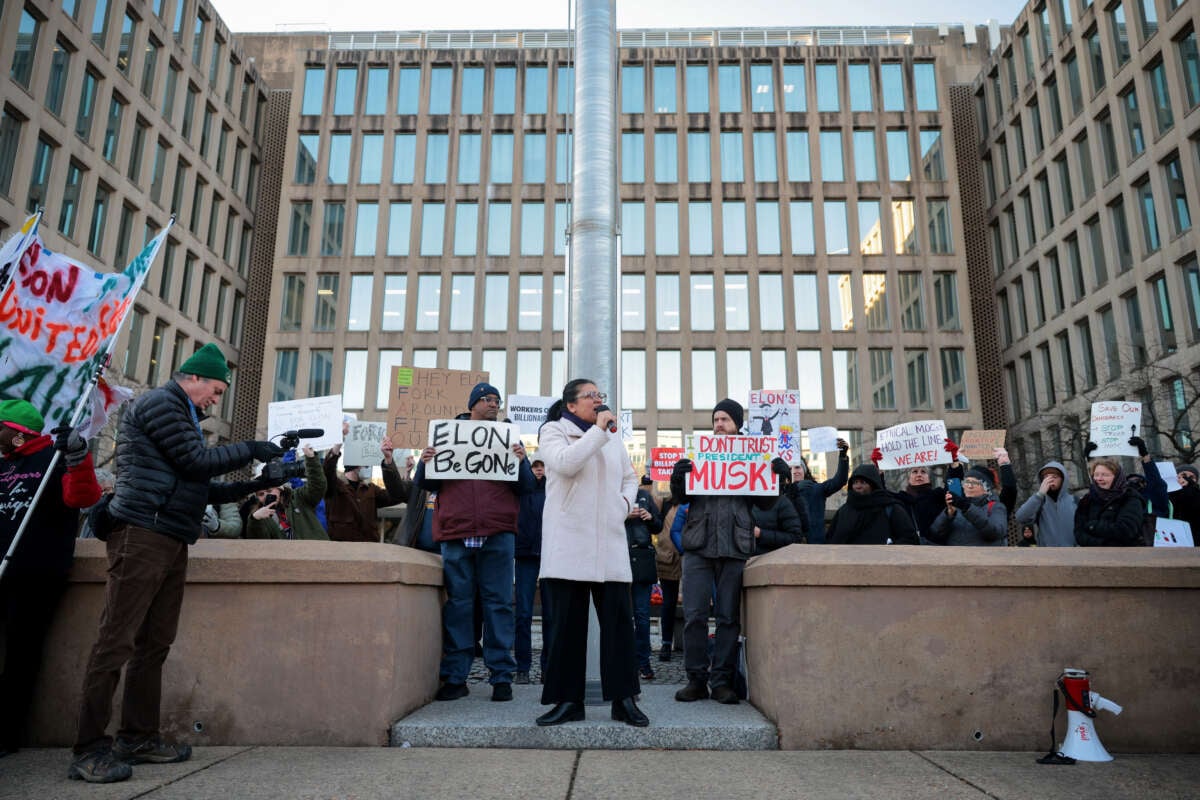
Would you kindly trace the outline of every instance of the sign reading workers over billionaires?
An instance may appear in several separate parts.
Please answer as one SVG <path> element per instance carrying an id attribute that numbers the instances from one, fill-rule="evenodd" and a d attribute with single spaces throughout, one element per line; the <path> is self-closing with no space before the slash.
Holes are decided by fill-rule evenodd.
<path id="1" fill-rule="evenodd" d="M 917 466 L 929 466 L 952 462 L 951 455 L 945 450 L 946 428 L 944 420 L 928 420 L 902 423 L 877 432 L 876 445 L 884 456 L 878 465 L 881 470 L 905 469 Z"/>
<path id="2" fill-rule="evenodd" d="M 433 459 L 425 465 L 425 473 L 429 478 L 448 479 L 518 481 L 519 457 L 511 450 L 514 444 L 520 443 L 520 431 L 516 424 L 466 420 L 433 420 L 428 425 L 428 445 L 437 451 Z"/>
<path id="3" fill-rule="evenodd" d="M 427 442 L 429 421 L 441 419 L 450 419 L 466 411 L 471 390 L 477 383 L 489 381 L 489 372 L 407 367 L 392 367 L 387 423 L 393 446 L 399 449 L 425 449 Z"/>
<path id="4" fill-rule="evenodd" d="M 696 434 L 689 441 L 687 456 L 694 464 L 688 478 L 687 491 L 689 495 L 778 495 L 778 477 L 771 468 L 771 462 L 775 455 L 775 437 L 759 436 L 735 436 Z"/>

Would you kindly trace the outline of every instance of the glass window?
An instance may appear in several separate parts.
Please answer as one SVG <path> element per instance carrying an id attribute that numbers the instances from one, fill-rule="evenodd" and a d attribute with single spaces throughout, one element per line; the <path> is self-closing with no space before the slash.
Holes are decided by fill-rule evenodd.
<path id="1" fill-rule="evenodd" d="M 689 254 L 694 255 L 713 255 L 712 221 L 712 204 L 708 202 L 693 202 L 688 203 L 689 229 Z"/>
<path id="2" fill-rule="evenodd" d="M 714 330 L 715 318 L 714 276 L 710 274 L 692 274 L 690 278 L 690 305 L 691 309 L 690 322 L 691 330 L 709 331 Z"/>
<path id="3" fill-rule="evenodd" d="M 621 247 L 621 255 L 644 255 L 646 251 L 645 246 L 645 203 L 622 202 L 621 207 L 621 222 L 622 226 Z"/>
<path id="4" fill-rule="evenodd" d="M 850 110 L 868 112 L 873 110 L 871 78 L 871 68 L 869 63 L 850 63 L 847 67 Z"/>
<path id="5" fill-rule="evenodd" d="M 797 350 L 797 360 L 798 374 L 804 378 L 799 382 L 799 397 L 801 409 L 824 410 L 823 388 L 822 381 L 823 376 L 821 351 L 816 349 L 808 350 Z"/>
<path id="6" fill-rule="evenodd" d="M 937 254 L 948 254 L 953 252 L 952 228 L 949 201 L 944 199 L 928 199 L 927 204 L 927 209 L 930 244 L 930 252 Z"/>
<path id="7" fill-rule="evenodd" d="M 552 231 L 553 251 L 555 255 L 565 255 L 566 249 L 566 238 L 570 221 L 570 207 L 568 203 L 556 202 L 554 206 L 554 227 Z"/>
<path id="8" fill-rule="evenodd" d="M 795 329 L 803 331 L 819 330 L 819 319 L 816 276 L 811 274 L 795 274 L 793 278 Z M 808 375 L 802 370 L 800 375 Z"/>
<path id="9" fill-rule="evenodd" d="M 457 175 L 457 183 L 464 185 L 478 184 L 480 179 L 481 147 L 482 135 L 477 133 L 460 133 L 459 138 L 459 145 Z"/>
<path id="10" fill-rule="evenodd" d="M 344 67 L 337 67 L 335 80 L 334 103 L 334 115 L 354 115 L 356 110 L 357 67 Z"/>
<path id="11" fill-rule="evenodd" d="M 656 328 L 661 331 L 676 331 L 681 329 L 680 300 L 680 276 L 671 274 L 661 274 L 656 276 L 655 285 L 656 311 Z"/>
<path id="12" fill-rule="evenodd" d="M 463 67 L 461 75 L 460 113 L 467 115 L 483 113 L 484 76 L 484 69 L 480 67 Z"/>
<path id="13" fill-rule="evenodd" d="M 623 350 L 621 354 L 621 408 L 642 409 L 646 408 L 646 354 L 644 350 Z"/>
<path id="14" fill-rule="evenodd" d="M 382 179 L 383 145 L 383 134 L 363 134 L 361 141 L 360 164 L 360 172 L 359 183 L 372 185 L 379 184 Z"/>
<path id="15" fill-rule="evenodd" d="M 1145 148 L 1145 140 L 1135 87 L 1131 84 L 1121 95 L 1121 99 L 1131 156 L 1135 157 L 1141 154 Z"/>
<path id="16" fill-rule="evenodd" d="M 711 181 L 711 163 L 710 140 L 708 132 L 689 132 L 687 136 L 688 158 L 688 182 L 693 183 L 707 183 Z"/>
<path id="17" fill-rule="evenodd" d="M 298 358 L 298 351 L 291 349 L 282 349 L 276 351 L 276 365 L 272 399 L 274 402 L 295 400 L 295 389 Z M 156 348 L 162 346 L 156 342 Z"/>
<path id="18" fill-rule="evenodd" d="M 280 331 L 296 331 L 301 329 L 305 290 L 305 276 L 298 274 L 286 274 L 283 281 L 280 326 Z"/>
<path id="19" fill-rule="evenodd" d="M 1185 34 L 1177 39 L 1176 44 L 1181 68 L 1185 98 L 1189 108 L 1193 108 L 1200 104 L 1200 55 L 1197 48 L 1195 30 L 1188 30 Z"/>
<path id="20" fill-rule="evenodd" d="M 857 350 L 835 349 L 832 354 L 833 358 L 833 374 L 835 407 L 839 409 L 859 409 L 859 383 Z"/>
<path id="21" fill-rule="evenodd" d="M 439 325 L 441 298 L 441 275 L 418 275 L 416 331 L 438 331 Z"/>
<path id="22" fill-rule="evenodd" d="M 759 274 L 759 318 L 760 328 L 765 331 L 770 330 L 775 331 L 784 330 L 783 287 L 783 276 L 776 273 Z"/>
<path id="23" fill-rule="evenodd" d="M 407 298 L 406 275 L 387 275 L 385 278 L 381 325 L 381 329 L 386 331 L 403 330 L 405 326 Z"/>
<path id="24" fill-rule="evenodd" d="M 322 113 L 324 102 L 324 83 L 325 71 L 323 67 L 310 66 L 306 67 L 301 107 L 301 115 L 318 115 Z"/>
<path id="25" fill-rule="evenodd" d="M 555 137 L 555 183 L 566 184 L 572 176 L 572 139 L 570 134 L 557 133 Z"/>
<path id="26" fill-rule="evenodd" d="M 349 182 L 350 166 L 351 134 L 345 133 L 335 133 L 330 136 L 329 162 L 327 172 L 327 181 L 331 184 L 345 184 Z"/>
<path id="27" fill-rule="evenodd" d="M 784 63 L 783 68 L 783 83 L 784 111 L 789 112 L 806 112 L 806 91 L 805 66 L 801 63 Z"/>
<path id="28" fill-rule="evenodd" d="M 643 67 L 639 65 L 621 67 L 621 79 L 622 113 L 629 114 L 644 114 L 646 109 L 645 104 L 644 77 Z"/>
<path id="29" fill-rule="evenodd" d="M 291 215 L 290 219 L 288 252 L 288 256 L 307 256 L 309 251 L 309 243 L 312 220 L 312 201 L 299 202 L 293 201 L 291 205 Z"/>
<path id="30" fill-rule="evenodd" d="M 455 223 L 453 256 L 472 256 L 476 254 L 477 248 L 478 203 L 457 202 L 455 208 Z"/>
<path id="31" fill-rule="evenodd" d="M 323 224 L 321 236 L 321 256 L 342 256 L 345 223 L 345 204 L 325 202 Z"/>
<path id="32" fill-rule="evenodd" d="M 449 158 L 449 135 L 445 133 L 428 133 L 426 141 L 426 157 L 424 170 L 424 183 L 429 184 L 442 184 L 447 183 Z"/>
<path id="33" fill-rule="evenodd" d="M 828 182 L 839 182 L 845 180 L 842 147 L 842 135 L 840 130 L 822 130 L 819 135 L 819 147 L 821 162 L 822 180 Z"/>
<path id="34" fill-rule="evenodd" d="M 933 286 L 938 330 L 961 330 L 956 274 L 952 272 L 936 272 L 934 276 Z"/>
<path id="35" fill-rule="evenodd" d="M 643 134 L 626 132 L 621 134 L 621 180 L 625 183 L 635 183 L 640 184 L 645 181 L 644 150 Z"/>
<path id="36" fill-rule="evenodd" d="M 777 181 L 775 135 L 774 131 L 754 131 L 753 136 L 754 180 L 761 183 Z"/>
<path id="37" fill-rule="evenodd" d="M 392 385 L 392 373 L 394 367 L 400 366 L 404 363 L 401 350 L 380 350 L 377 384 L 376 408 L 385 409 L 389 407 Z M 348 370 L 350 362 L 348 358 L 347 365 Z"/>
<path id="38" fill-rule="evenodd" d="M 968 408 L 965 357 L 964 350 L 956 348 L 942 348 L 940 352 L 944 409 L 949 410 L 964 410 Z"/>
<path id="39" fill-rule="evenodd" d="M 692 369 L 691 408 L 698 410 L 709 410 L 717 403 L 716 384 L 716 352 L 711 350 L 692 350 Z M 660 430 L 660 442 L 662 439 Z"/>
<path id="40" fill-rule="evenodd" d="M 891 129 L 886 131 L 886 142 L 888 158 L 889 180 L 894 181 L 911 181 L 911 170 L 908 140 L 908 131 L 904 129 Z"/>
<path id="41" fill-rule="evenodd" d="M 736 64 L 720 64 L 718 68 L 719 111 L 723 113 L 740 113 L 742 108 L 741 66 Z"/>
<path id="42" fill-rule="evenodd" d="M 883 231 L 881 217 L 881 208 L 879 200 L 858 200 L 858 214 L 859 236 L 860 240 L 859 251 L 861 255 L 883 255 Z"/>
<path id="43" fill-rule="evenodd" d="M 744 158 L 742 146 L 742 134 L 738 132 L 727 132 L 723 131 L 720 135 L 721 180 L 724 182 L 739 183 L 744 180 Z"/>
<path id="44" fill-rule="evenodd" d="M 935 111 L 939 110 L 938 94 L 935 65 L 927 62 L 916 62 L 914 66 L 914 92 L 917 111 Z"/>
<path id="45" fill-rule="evenodd" d="M 1166 78 L 1164 61 L 1160 58 L 1148 69 L 1154 104 L 1153 108 L 1156 127 L 1156 132 L 1161 135 L 1173 127 L 1174 121 Z M 1151 5 L 1152 0 L 1143 0 L 1143 5 Z"/>
<path id="46" fill-rule="evenodd" d="M 505 256 L 510 254 L 511 248 L 511 203 L 490 203 L 488 208 L 487 255 L 492 256 Z"/>
<path id="47" fill-rule="evenodd" d="M 891 204 L 893 229 L 894 253 L 899 254 L 919 254 L 914 202 L 910 200 L 904 200 L 893 200 Z"/>
<path id="48" fill-rule="evenodd" d="M 1116 149 L 1115 134 L 1110 114 L 1106 110 L 1102 116 L 1096 120 L 1100 131 L 1102 150 L 1104 157 L 1106 179 L 1110 179 L 1115 176 L 1119 165 Z"/>
<path id="49" fill-rule="evenodd" d="M 941 132 L 939 128 L 921 130 L 919 136 L 923 174 L 927 180 L 945 180 L 945 172 Z"/>
<path id="50" fill-rule="evenodd" d="M 559 66 L 557 72 L 557 108 L 559 114 L 572 114 L 574 109 L 574 68 Z"/>
<path id="51" fill-rule="evenodd" d="M 903 76 L 903 65 L 899 63 L 885 62 L 880 65 L 880 73 L 881 91 L 884 111 L 905 111 L 905 90 Z"/>
<path id="52" fill-rule="evenodd" d="M 855 129 L 853 133 L 853 142 L 855 169 L 855 180 L 861 182 L 873 182 L 878 180 L 878 176 L 875 143 L 875 131 L 870 129 Z"/>
<path id="53" fill-rule="evenodd" d="M 436 114 L 445 115 L 451 113 L 451 107 L 453 92 L 453 67 L 437 66 L 430 69 L 429 102 L 429 114 Z"/>
<path id="54" fill-rule="evenodd" d="M 1117 245 L 1117 255 L 1119 272 L 1124 272 L 1132 266 L 1133 259 L 1132 242 L 1126 217 L 1124 195 L 1122 194 L 1108 207 Z"/>
<path id="55" fill-rule="evenodd" d="M 788 175 L 789 182 L 803 182 L 811 180 L 811 172 L 809 148 L 809 140 L 807 131 L 800 131 L 788 130 L 786 134 L 786 144 Z"/>
<path id="56" fill-rule="evenodd" d="M 1134 186 L 1137 193 L 1144 248 L 1147 254 L 1157 251 L 1161 245 L 1153 194 L 1148 177 L 1146 177 Z"/>
<path id="57" fill-rule="evenodd" d="M 518 320 L 518 330 L 542 330 L 542 303 L 543 299 L 542 284 L 543 279 L 541 275 L 521 275 L 519 279 Z"/>
<path id="58" fill-rule="evenodd" d="M 677 145 L 677 134 L 673 132 L 655 132 L 654 137 L 654 166 L 656 183 L 676 183 L 678 179 L 677 164 L 678 160 Z"/>
<path id="59" fill-rule="evenodd" d="M 465 331 L 472 330 L 474 326 L 474 309 L 475 305 L 474 284 L 474 276 L 469 274 L 457 274 L 451 276 L 450 319 L 449 324 L 449 331 Z"/>
<path id="60" fill-rule="evenodd" d="M 522 256 L 537 256 L 543 254 L 545 233 L 544 227 L 545 213 L 544 203 L 524 202 L 521 207 L 521 229 L 520 252 Z"/>
<path id="61" fill-rule="evenodd" d="M 772 65 L 768 64 L 752 64 L 750 69 L 751 89 L 751 110 L 755 112 L 774 112 L 773 70 Z"/>
<path id="62" fill-rule="evenodd" d="M 864 300 L 864 317 L 866 321 L 868 330 L 890 330 L 891 326 L 890 321 L 887 276 L 883 273 L 864 273 L 862 277 Z"/>
<path id="63" fill-rule="evenodd" d="M 1173 153 L 1163 164 L 1163 168 L 1171 215 L 1173 235 L 1178 235 L 1190 230 L 1192 224 L 1190 216 L 1189 206 L 1178 153 Z"/>
<path id="64" fill-rule="evenodd" d="M 414 115 L 418 113 L 419 105 L 420 67 L 402 67 L 398 70 L 397 93 L 397 114 L 404 115 Z"/>
<path id="65" fill-rule="evenodd" d="M 854 329 L 854 313 L 853 292 L 850 273 L 830 273 L 827 277 L 827 286 L 830 309 L 831 331 L 849 331 Z"/>
<path id="66" fill-rule="evenodd" d="M 724 300 L 725 322 L 725 329 L 737 331 L 750 330 L 750 312 L 748 278 L 746 274 L 727 273 L 724 280 L 725 290 Z"/>
<path id="67" fill-rule="evenodd" d="M 387 109 L 389 71 L 387 67 L 373 67 L 367 68 L 367 80 L 365 96 L 365 113 L 371 115 L 381 115 L 386 113 Z"/>
<path id="68" fill-rule="evenodd" d="M 389 218 L 387 252 L 387 256 L 407 256 L 410 251 L 410 236 L 412 216 L 411 203 L 404 203 L 392 202 L 389 207 Z"/>
<path id="69" fill-rule="evenodd" d="M 546 155 L 547 147 L 546 133 L 526 133 L 523 138 L 523 166 L 522 181 L 527 184 L 542 184 L 546 182 Z"/>
<path id="70" fill-rule="evenodd" d="M 420 252 L 420 256 L 440 256 L 443 252 L 443 244 L 445 229 L 445 204 L 425 202 L 422 209 L 422 225 Z"/>
<path id="71" fill-rule="evenodd" d="M 548 109 L 548 71 L 546 66 L 530 66 L 525 68 L 524 75 L 524 114 L 546 114 Z"/>
<path id="72" fill-rule="evenodd" d="M 80 102 L 78 108 L 75 130 L 76 134 L 87 142 L 90 138 L 100 81 L 100 77 L 87 68 L 84 72 Z M 190 138 L 190 121 L 185 113 L 184 138 Z"/>
<path id="73" fill-rule="evenodd" d="M 709 67 L 705 64 L 689 64 L 686 68 L 686 104 L 688 113 L 709 113 Z"/>
<path id="74" fill-rule="evenodd" d="M 317 286 L 314 315 L 313 330 L 320 332 L 335 330 L 338 300 L 339 275 L 332 273 L 322 273 L 317 276 Z M 206 270 L 205 279 L 209 278 L 211 271 Z M 202 286 L 202 300 L 205 293 Z M 201 310 L 200 318 L 204 316 Z"/>
<path id="75" fill-rule="evenodd" d="M 621 330 L 642 331 L 646 330 L 645 309 L 645 276 L 641 274 L 622 274 L 621 279 Z"/>
<path id="76" fill-rule="evenodd" d="M 743 255 L 747 254 L 746 217 L 746 204 L 742 202 L 733 202 L 727 201 L 722 204 L 722 216 L 723 252 L 727 255 Z"/>
<path id="77" fill-rule="evenodd" d="M 748 398 L 749 393 L 752 389 L 751 354 L 750 350 L 728 350 L 726 355 L 727 369 L 727 389 L 724 396 L 735 398 Z"/>
<path id="78" fill-rule="evenodd" d="M 357 206 L 357 211 L 354 250 L 354 256 L 374 256 L 376 251 L 376 240 L 378 228 L 378 204 L 373 202 L 360 202 Z"/>
<path id="79" fill-rule="evenodd" d="M 755 207 L 757 242 L 757 251 L 759 255 L 778 255 L 782 253 L 781 244 L 779 203 L 775 201 L 761 201 L 756 203 Z"/>
<path id="80" fill-rule="evenodd" d="M 654 111 L 658 113 L 676 113 L 676 70 L 674 65 L 654 65 L 653 70 L 653 89 Z"/>
<path id="81" fill-rule="evenodd" d="M 1115 57 L 1118 68 L 1130 60 L 1130 44 L 1124 9 L 1120 2 L 1109 8 L 1108 14 L 1110 19 L 1110 28 L 1113 32 Z"/>
<path id="82" fill-rule="evenodd" d="M 836 63 L 818 63 L 815 69 L 817 100 L 817 110 L 821 112 L 835 112 L 840 111 L 840 92 L 838 72 L 838 67 Z"/>
<path id="83" fill-rule="evenodd" d="M 872 408 L 876 410 L 895 408 L 895 398 L 893 364 L 893 357 L 891 349 L 872 349 L 868 350 L 870 366 L 872 395 Z"/>
<path id="84" fill-rule="evenodd" d="M 672 202 L 659 202 L 654 204 L 655 224 L 655 255 L 668 255 L 673 256 L 679 254 L 679 220 L 678 203 Z"/>
<path id="85" fill-rule="evenodd" d="M 373 276 L 369 274 L 358 274 L 352 276 L 347 323 L 347 331 L 365 331 L 371 329 L 371 317 L 373 286 Z"/>
<path id="86" fill-rule="evenodd" d="M 364 407 L 365 403 L 367 360 L 367 350 L 344 350 L 344 372 L 341 392 L 343 407 L 351 409 L 360 409 Z M 381 383 L 388 384 L 391 380 L 385 380 L 381 379 Z M 390 387 L 385 386 L 385 391 Z"/>
<path id="87" fill-rule="evenodd" d="M 56 42 L 51 55 L 50 68 L 45 98 L 45 107 L 56 116 L 60 116 L 70 68 L 71 51 L 67 42 L 60 39 Z M 26 19 L 32 19 L 26 9 L 23 13 L 21 26 L 14 51 L 12 78 L 28 88 L 32 67 L 32 51 L 36 44 L 36 37 L 32 40 L 26 38 L 28 34 L 25 29 Z M 152 53 L 157 53 L 157 49 L 151 49 L 148 45 L 146 58 L 148 62 Z M 34 20 L 35 29 L 38 23 Z"/>
<path id="88" fill-rule="evenodd" d="M 22 11 L 16 38 L 10 74 L 12 78 L 26 88 L 29 88 L 41 26 L 40 20 L 31 13 L 30 9 L 26 8 Z M 97 6 L 97 14 L 103 14 L 106 7 L 106 0 L 100 0 Z M 56 44 L 56 53 L 62 49 L 61 44 Z"/>
<path id="89" fill-rule="evenodd" d="M 514 136 L 510 133 L 493 133 L 491 139 L 490 172 L 490 179 L 492 183 L 506 184 L 512 182 L 514 158 Z"/>
<path id="90" fill-rule="evenodd" d="M 792 247 L 792 255 L 811 255 L 815 253 L 815 244 L 813 214 L 813 205 L 811 201 L 793 201 L 789 204 Z"/>

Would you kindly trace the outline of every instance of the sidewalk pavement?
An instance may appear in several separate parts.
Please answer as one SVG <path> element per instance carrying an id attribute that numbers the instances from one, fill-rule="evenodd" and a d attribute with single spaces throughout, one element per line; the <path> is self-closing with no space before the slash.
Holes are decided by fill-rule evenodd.
<path id="1" fill-rule="evenodd" d="M 939 800 L 1013 800 L 1042 798 L 1169 799 L 1200 795 L 1200 755 L 1117 755 L 1113 763 L 1054 767 L 1035 764 L 1037 754 L 1004 752 L 800 751 L 789 752 L 472 750 L 429 748 L 337 748 L 203 747 L 186 764 L 136 766 L 131 780 L 114 785 L 87 785 L 65 778 L 70 755 L 67 749 L 24 750 L 0 759 L 0 798 L 51 800 L 254 800 L 282 798 L 289 800 L 461 800 L 466 797 L 543 800 L 609 800 L 613 798 L 653 798 L 657 800 L 735 800 L 853 798 L 863 799 L 932 798 Z"/>

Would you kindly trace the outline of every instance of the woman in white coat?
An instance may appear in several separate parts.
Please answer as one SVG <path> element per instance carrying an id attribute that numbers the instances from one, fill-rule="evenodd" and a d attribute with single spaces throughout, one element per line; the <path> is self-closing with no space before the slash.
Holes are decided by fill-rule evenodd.
<path id="1" fill-rule="evenodd" d="M 617 429 L 616 418 L 604 403 L 606 397 L 591 380 L 575 379 L 566 384 L 561 399 L 554 403 L 539 434 L 538 457 L 545 461 L 546 489 L 540 576 L 543 605 L 552 609 L 545 632 L 548 655 L 541 702 L 554 707 L 536 720 L 541 727 L 583 720 L 589 599 L 595 604 L 600 627 L 600 658 L 603 699 L 612 701 L 612 718 L 638 727 L 650 724 L 633 699 L 639 693 L 632 616 L 631 586 L 632 576 L 624 522 L 634 504 L 638 480 Z"/>

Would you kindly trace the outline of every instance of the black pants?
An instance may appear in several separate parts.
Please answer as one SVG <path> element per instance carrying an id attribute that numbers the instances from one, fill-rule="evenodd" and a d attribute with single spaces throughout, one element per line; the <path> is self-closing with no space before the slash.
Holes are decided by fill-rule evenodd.
<path id="1" fill-rule="evenodd" d="M 44 642 L 67 584 L 66 576 L 25 573 L 11 566 L 0 583 L 0 611 L 3 615 L 3 669 L 0 673 L 0 750 L 17 748 L 26 743 L 25 728 L 42 659 Z"/>
<path id="2" fill-rule="evenodd" d="M 543 578 L 540 589 L 554 611 L 550 621 L 548 638 L 544 645 L 549 651 L 543 683 L 542 703 L 583 702 L 585 693 L 589 596 L 596 607 L 600 630 L 600 669 L 604 700 L 618 700 L 634 696 L 640 692 L 636 664 L 630 583 L 596 583 Z"/>

